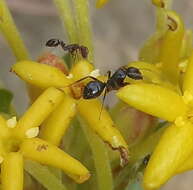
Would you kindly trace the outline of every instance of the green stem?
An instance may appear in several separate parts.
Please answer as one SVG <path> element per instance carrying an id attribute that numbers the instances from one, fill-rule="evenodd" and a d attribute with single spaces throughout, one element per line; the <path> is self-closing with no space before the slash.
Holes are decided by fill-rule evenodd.
<path id="1" fill-rule="evenodd" d="M 29 59 L 29 55 L 27 50 L 22 40 L 19 32 L 14 22 L 7 6 L 4 0 L 0 0 L 0 30 L 8 42 L 8 43 L 16 57 L 17 60 L 24 60 Z"/>
<path id="2" fill-rule="evenodd" d="M 79 42 L 80 44 L 85 46 L 88 47 L 89 51 L 89 53 L 88 57 L 89 61 L 93 62 L 94 58 L 93 53 L 92 33 L 90 21 L 89 17 L 90 19 L 88 4 L 88 0 L 73 0 L 74 4 L 75 11 L 76 15 L 76 21 L 78 34 L 79 38 Z"/>
<path id="3" fill-rule="evenodd" d="M 26 161 L 25 164 L 25 170 L 37 180 L 41 184 L 48 190 L 67 190 L 67 189 L 57 177 L 52 173 L 51 172 L 47 167 L 43 166 L 42 165 L 32 161 Z"/>
<path id="4" fill-rule="evenodd" d="M 71 7 L 70 2 L 69 0 L 53 0 L 53 1 L 55 5 L 58 10 L 60 17 L 65 28 L 67 33 L 68 38 L 70 43 L 77 43 L 78 41 L 77 30 L 75 24 Z"/>
<path id="5" fill-rule="evenodd" d="M 163 127 L 159 129 L 141 142 L 130 148 L 131 156 L 130 162 L 129 165 L 122 169 L 121 174 L 120 172 L 119 177 L 116 178 L 115 182 L 115 186 L 118 187 L 127 179 L 134 179 L 137 175 L 136 171 L 134 166 L 138 161 L 143 160 L 144 157 L 152 153 L 160 138 L 160 137 L 165 129 L 166 126 Z"/>
<path id="6" fill-rule="evenodd" d="M 108 153 L 107 149 L 105 145 L 96 134 L 93 133 L 85 124 L 82 120 L 83 119 L 79 119 L 79 120 L 87 138 L 92 151 L 96 172 L 97 174 L 98 190 L 113 190 L 113 180 L 110 163 L 109 160 Z"/>

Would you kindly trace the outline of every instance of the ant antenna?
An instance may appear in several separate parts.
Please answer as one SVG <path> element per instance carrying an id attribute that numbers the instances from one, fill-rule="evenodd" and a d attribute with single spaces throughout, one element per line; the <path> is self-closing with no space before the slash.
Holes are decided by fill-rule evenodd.
<path id="1" fill-rule="evenodd" d="M 96 81 L 98 81 L 98 79 L 94 77 L 90 76 L 85 76 L 87 77 L 84 77 L 74 82 L 73 83 L 63 87 L 64 88 L 69 87 L 82 81 L 88 78 L 90 78 Z"/>
<path id="2" fill-rule="evenodd" d="M 103 109 L 106 96 L 107 92 L 107 88 L 105 88 L 105 90 L 104 95 L 102 100 L 102 104 L 99 116 L 99 121 L 101 118 L 101 117 Z M 108 74 L 108 78 L 107 81 L 110 79 L 111 75 L 111 71 L 108 71 L 107 74 Z"/>

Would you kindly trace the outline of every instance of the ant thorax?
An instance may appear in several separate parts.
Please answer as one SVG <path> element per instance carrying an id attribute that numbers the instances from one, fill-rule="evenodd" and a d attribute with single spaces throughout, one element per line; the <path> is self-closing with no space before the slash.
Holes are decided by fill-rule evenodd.
<path id="1" fill-rule="evenodd" d="M 124 86 L 125 86 L 124 80 L 126 77 L 126 70 L 122 68 L 119 68 L 108 80 L 106 85 L 107 91 L 108 92 L 113 90 L 117 90 Z"/>

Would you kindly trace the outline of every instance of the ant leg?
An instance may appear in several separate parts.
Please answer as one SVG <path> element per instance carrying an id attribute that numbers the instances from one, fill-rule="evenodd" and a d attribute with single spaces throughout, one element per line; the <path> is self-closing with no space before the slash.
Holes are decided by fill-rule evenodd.
<path id="1" fill-rule="evenodd" d="M 68 50 L 66 48 L 66 44 L 62 41 L 60 41 L 60 45 L 64 51 Z"/>
<path id="2" fill-rule="evenodd" d="M 67 86 L 64 87 L 69 87 L 84 80 L 88 78 L 90 78 L 96 81 L 100 81 L 96 78 L 91 76 L 88 76 L 84 77 L 78 80 L 71 84 Z"/>
<path id="3" fill-rule="evenodd" d="M 107 92 L 107 88 L 105 88 L 105 90 L 104 95 L 102 100 L 102 104 L 99 116 L 99 119 L 100 121 L 101 117 L 103 109 L 106 96 Z"/>
<path id="4" fill-rule="evenodd" d="M 111 71 L 109 71 L 111 70 L 107 71 L 107 76 L 109 80 L 111 76 Z"/>
<path id="5" fill-rule="evenodd" d="M 90 76 L 85 76 L 87 77 L 84 77 L 74 82 L 79 82 L 88 78 L 90 78 L 96 81 L 98 81 L 98 79 L 94 77 Z"/>

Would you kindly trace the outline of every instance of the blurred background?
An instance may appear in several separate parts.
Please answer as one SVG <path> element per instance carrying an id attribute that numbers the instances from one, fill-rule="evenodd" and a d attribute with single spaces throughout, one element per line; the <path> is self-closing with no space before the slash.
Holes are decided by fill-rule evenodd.
<path id="1" fill-rule="evenodd" d="M 138 49 L 140 48 L 143 43 L 154 30 L 155 24 L 155 12 L 150 0 L 111 0 L 103 9 L 95 9 L 95 1 L 90 0 L 91 19 L 93 30 L 93 34 L 95 53 L 95 66 L 105 73 L 108 70 L 113 70 L 122 65 L 126 65 L 130 61 L 137 60 Z M 7 0 L 9 6 L 12 12 L 12 14 L 25 43 L 31 54 L 32 59 L 36 60 L 42 53 L 46 51 L 45 44 L 46 41 L 51 38 L 56 38 L 65 39 L 64 31 L 59 18 L 51 0 Z M 19 113 L 23 112 L 27 106 L 28 99 L 25 90 L 25 84 L 18 78 L 9 72 L 11 64 L 15 63 L 15 59 L 5 40 L 0 35 L 0 77 L 7 88 L 14 92 L 14 102 Z M 193 21 L 192 17 L 193 1 L 189 0 L 174 0 L 174 8 L 182 17 L 187 28 L 193 29 Z M 193 186 L 193 172 L 188 172 L 172 179 L 162 190 L 190 190 Z M 52 51 L 60 51 L 59 49 Z"/>

